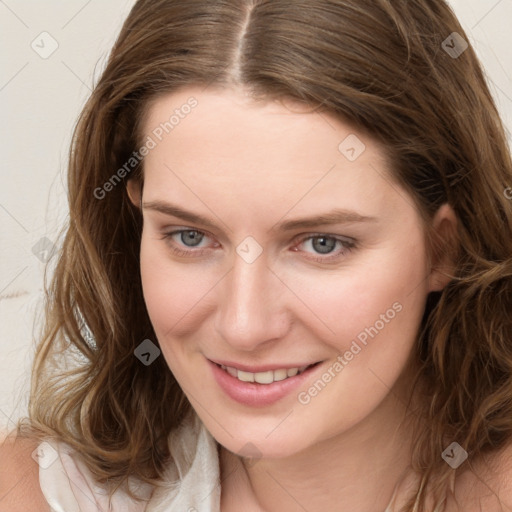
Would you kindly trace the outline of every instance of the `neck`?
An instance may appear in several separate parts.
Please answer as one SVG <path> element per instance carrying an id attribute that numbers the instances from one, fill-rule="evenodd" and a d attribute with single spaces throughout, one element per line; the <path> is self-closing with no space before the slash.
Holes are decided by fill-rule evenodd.
<path id="1" fill-rule="evenodd" d="M 372 414 L 349 430 L 315 443 L 300 452 L 284 458 L 260 459 L 251 464 L 221 446 L 222 511 L 239 510 L 242 503 L 248 512 L 295 512 L 307 510 L 331 510 L 357 512 L 384 511 L 392 499 L 394 491 L 408 472 L 411 460 L 414 426 L 414 416 L 406 406 L 407 400 L 399 397 L 405 395 L 397 393 L 399 382 Z"/>

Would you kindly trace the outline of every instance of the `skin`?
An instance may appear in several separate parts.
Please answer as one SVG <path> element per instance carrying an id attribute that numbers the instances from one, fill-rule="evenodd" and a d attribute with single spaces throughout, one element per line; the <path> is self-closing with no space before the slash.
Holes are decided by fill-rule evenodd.
<path id="1" fill-rule="evenodd" d="M 453 268 L 449 250 L 456 225 L 455 214 L 444 204 L 431 222 L 443 248 L 429 259 L 424 227 L 409 195 L 393 181 L 378 145 L 367 136 L 326 114 L 312 114 L 297 104 L 252 104 L 242 91 L 203 91 L 191 88 L 161 99 L 152 108 L 145 127 L 148 134 L 193 94 L 200 105 L 153 150 L 145 160 L 144 226 L 141 250 L 141 269 L 146 303 L 166 361 L 207 428 L 220 444 L 221 512 L 369 511 L 383 511 L 396 485 L 399 495 L 394 511 L 403 504 L 402 492 L 415 490 L 414 474 L 409 471 L 412 432 L 410 422 L 401 420 L 413 409 L 404 406 L 415 367 L 411 353 L 427 293 L 444 287 Z M 339 354 L 344 354 L 355 335 L 374 323 L 398 300 L 403 308 L 307 406 L 298 402 L 295 393 L 270 406 L 256 409 L 234 403 L 217 388 L 204 357 L 229 359 L 250 364 L 325 360 L 327 369 Z M 510 443 L 479 460 L 471 456 L 447 498 L 445 512 L 503 512 L 512 509 L 512 447 Z M 35 440 L 6 438 L 0 434 L 0 510 L 49 512 L 38 482 L 38 468 L 31 455 L 38 444 Z M 147 203 L 157 200 L 172 201 L 189 210 L 209 216 L 216 226 L 200 245 L 212 248 L 199 257 L 177 256 L 162 236 L 173 227 L 202 230 L 203 226 L 170 218 L 148 208 Z M 269 228 L 284 219 L 307 216 L 330 209 L 334 205 L 377 217 L 376 224 L 343 224 L 279 234 Z M 356 250 L 342 253 L 330 264 L 314 261 L 322 244 L 305 241 L 305 233 L 357 238 Z M 351 163 L 336 148 L 348 134 L 357 134 L 367 147 L 363 154 Z M 249 265 L 234 250 L 250 234 L 263 247 L 263 253 Z M 261 456 L 251 461 L 240 456 L 247 442 L 255 446 Z M 136 206 L 140 203 L 139 186 L 131 180 L 127 192 Z"/>
<path id="2" fill-rule="evenodd" d="M 411 432 L 405 404 L 415 366 L 411 356 L 428 293 L 445 287 L 452 265 L 447 250 L 429 258 L 425 227 L 411 196 L 393 180 L 381 147 L 371 138 L 329 114 L 312 112 L 297 103 L 253 102 L 242 90 L 189 87 L 160 98 L 152 104 L 144 123 L 145 137 L 193 95 L 199 105 L 150 151 L 144 160 L 143 227 L 141 250 L 141 270 L 145 302 L 165 359 L 207 429 L 221 445 L 222 511 L 236 510 L 242 502 L 247 511 L 384 510 L 410 462 Z M 256 408 L 234 402 L 217 385 L 206 359 L 223 359 L 247 364 L 310 363 L 322 360 L 325 370 L 349 349 L 357 335 L 380 319 L 397 301 L 403 309 L 306 405 L 299 402 L 295 391 L 272 405 Z M 338 207 L 376 218 L 373 222 L 323 225 L 281 233 L 271 228 L 283 221 L 327 212 Z M 452 208 L 445 204 L 437 213 L 431 225 L 447 248 L 457 224 Z M 172 203 L 211 220 L 213 228 L 168 215 L 149 207 L 156 201 Z M 367 146 L 355 161 L 349 161 L 337 146 L 353 133 Z M 264 251 L 253 263 L 247 263 L 235 250 L 247 236 L 252 236 Z M 323 235 L 355 240 L 355 247 L 347 252 L 339 242 L 324 255 L 319 238 Z M 179 234 L 163 238 L 178 229 L 199 231 L 204 236 L 198 244 Z M 248 442 L 253 444 L 261 456 L 251 463 L 239 456 Z M 139 185 L 130 180 L 127 189 L 134 204 L 140 205 Z M 189 255 L 177 255 L 172 248 L 190 251 Z"/>
<path id="3" fill-rule="evenodd" d="M 50 508 L 41 491 L 39 484 L 39 467 L 32 457 L 32 453 L 37 447 L 39 443 L 31 439 L 17 438 L 14 432 L 9 433 L 0 431 L 0 511 L 19 512 L 24 512 L 28 510 L 40 512 L 50 512 Z"/>

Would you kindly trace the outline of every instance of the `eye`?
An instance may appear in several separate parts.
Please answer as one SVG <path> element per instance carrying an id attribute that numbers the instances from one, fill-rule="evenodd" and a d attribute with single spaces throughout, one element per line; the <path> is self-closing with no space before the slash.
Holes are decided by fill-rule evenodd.
<path id="1" fill-rule="evenodd" d="M 308 245 L 316 252 L 317 257 L 313 254 L 305 258 L 321 263 L 324 263 L 341 258 L 353 250 L 357 247 L 355 240 L 326 234 L 313 234 L 301 238 L 298 244 L 291 250 L 298 252 L 297 247 Z M 174 254 L 185 257 L 193 257 L 202 256 L 210 247 L 201 246 L 201 242 L 209 237 L 205 232 L 195 229 L 179 229 L 164 234 L 162 239 L 166 241 Z M 213 247 L 219 247 L 218 242 Z M 338 250 L 334 251 L 337 246 Z"/>
<path id="2" fill-rule="evenodd" d="M 331 261 L 339 258 L 350 252 L 356 248 L 356 243 L 354 239 L 347 239 L 326 234 L 315 234 L 301 238 L 299 245 L 309 245 L 317 254 L 323 257 L 309 257 L 307 258 L 321 263 Z M 333 253 L 333 252 L 337 245 L 339 249 Z M 293 250 L 297 250 L 295 247 Z"/>
<path id="3" fill-rule="evenodd" d="M 199 247 L 201 243 L 207 235 L 203 232 L 195 229 L 184 229 L 180 230 L 176 230 L 168 233 L 165 233 L 162 239 L 167 241 L 172 251 L 179 256 L 199 256 L 203 254 L 204 247 Z M 190 248 L 189 250 L 181 248 L 184 246 Z M 184 244 L 180 247 L 176 246 L 176 244 Z"/>
<path id="4" fill-rule="evenodd" d="M 180 242 L 183 242 L 186 246 L 197 247 L 204 238 L 205 234 L 196 230 L 184 230 L 173 233 L 180 235 Z"/>

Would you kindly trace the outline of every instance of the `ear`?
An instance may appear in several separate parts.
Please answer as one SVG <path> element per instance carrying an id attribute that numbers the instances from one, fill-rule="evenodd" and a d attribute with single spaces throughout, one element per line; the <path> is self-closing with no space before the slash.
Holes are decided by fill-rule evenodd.
<path id="1" fill-rule="evenodd" d="M 449 204 L 445 202 L 438 210 L 433 218 L 430 230 L 431 240 L 429 291 L 440 291 L 450 282 L 455 271 L 457 253 L 458 251 L 457 218 L 455 212 Z"/>
<path id="2" fill-rule="evenodd" d="M 134 205 L 134 206 L 140 210 L 141 208 L 142 190 L 141 185 L 139 181 L 132 178 L 127 181 L 126 186 L 127 193 L 130 200 Z"/>

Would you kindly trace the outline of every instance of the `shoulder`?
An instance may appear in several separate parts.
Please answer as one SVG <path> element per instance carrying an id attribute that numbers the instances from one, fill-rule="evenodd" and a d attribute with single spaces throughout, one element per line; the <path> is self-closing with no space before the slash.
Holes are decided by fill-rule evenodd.
<path id="1" fill-rule="evenodd" d="M 512 509 L 512 440 L 504 447 L 469 465 L 467 470 L 462 473 L 455 483 L 454 496 L 457 503 L 469 512 L 485 510 L 487 512 L 499 512 Z"/>
<path id="2" fill-rule="evenodd" d="M 32 455 L 39 443 L 33 440 L 16 437 L 12 434 L 0 433 L 0 458 L 2 462 L 0 466 L 0 512 L 25 512 L 29 510 L 36 512 L 50 512 L 50 508 L 44 497 L 39 484 L 39 467 L 35 459 Z"/>

